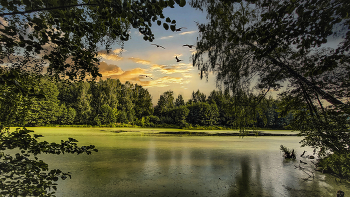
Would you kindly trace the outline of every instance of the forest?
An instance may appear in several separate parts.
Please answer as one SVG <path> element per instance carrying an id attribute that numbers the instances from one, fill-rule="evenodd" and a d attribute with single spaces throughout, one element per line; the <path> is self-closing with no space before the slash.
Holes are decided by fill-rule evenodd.
<path id="1" fill-rule="evenodd" d="M 5 92 L 9 96 L 7 100 L 15 103 L 12 109 L 15 113 L 10 121 L 12 126 L 46 126 L 61 125 L 106 126 L 114 127 L 135 125 L 145 127 L 157 127 L 198 128 L 198 126 L 222 128 L 233 128 L 238 129 L 243 127 L 258 128 L 283 129 L 288 126 L 293 117 L 291 113 L 284 117 L 280 117 L 278 110 L 279 101 L 271 97 L 267 98 L 258 97 L 253 94 L 247 94 L 243 93 L 233 96 L 226 92 L 214 90 L 207 96 L 198 90 L 192 93 L 192 97 L 187 101 L 184 100 L 181 94 L 174 98 L 174 93 L 170 90 L 163 93 L 158 100 L 157 105 L 153 107 L 152 100 L 152 96 L 146 89 L 139 85 L 127 82 L 123 84 L 117 79 L 109 79 L 89 82 L 83 81 L 75 82 L 71 82 L 67 80 L 57 80 L 48 76 L 44 76 L 39 79 L 31 82 L 27 81 L 26 89 L 34 89 L 39 94 L 35 97 L 11 97 L 11 92 Z M 4 122 L 9 114 L 2 114 L 0 122 Z M 0 108 L 5 108 L 7 103 L 3 103 Z M 244 110 L 250 113 L 243 113 Z"/>
<path id="2" fill-rule="evenodd" d="M 137 1 L 91 0 L 52 0 L 14 1 L 0 0 L 0 6 L 0 133 L 0 144 L 1 174 L 0 191 L 2 195 L 25 196 L 52 196 L 48 189 L 55 189 L 58 178 L 65 179 L 69 176 L 58 170 L 48 171 L 48 165 L 36 157 L 40 153 L 58 154 L 65 153 L 89 154 L 97 149 L 92 145 L 79 148 L 72 137 L 58 144 L 38 141 L 39 135 L 32 135 L 24 126 L 63 125 L 136 125 L 148 127 L 157 126 L 161 127 L 174 126 L 184 128 L 213 126 L 235 128 L 241 131 L 247 128 L 289 128 L 299 131 L 302 137 L 301 146 L 310 146 L 318 156 L 323 169 L 331 172 L 342 178 L 350 178 L 350 132 L 349 128 L 350 100 L 350 19 L 349 14 L 350 4 L 348 0 L 327 1 L 321 0 L 190 0 L 141 0 Z M 122 84 L 119 80 L 97 80 L 89 83 L 83 81 L 87 78 L 96 79 L 100 78 L 98 52 L 102 49 L 109 52 L 114 44 L 122 44 L 131 39 L 130 30 L 136 29 L 145 42 L 153 42 L 155 38 L 153 31 L 156 24 L 166 31 L 178 32 L 182 25 L 167 15 L 167 8 L 183 8 L 186 4 L 207 14 L 208 23 L 197 23 L 199 35 L 192 58 L 192 65 L 200 71 L 201 78 L 207 78 L 212 71 L 216 76 L 216 82 L 224 87 L 224 91 L 213 91 L 207 96 L 197 90 L 186 103 L 180 94 L 176 99 L 171 90 L 163 93 L 153 108 L 152 97 L 147 90 L 138 85 L 129 83 Z M 255 76 L 259 78 L 254 85 L 259 90 L 277 90 L 286 82 L 288 87 L 277 100 L 253 93 L 249 88 Z M 15 149 L 19 152 L 12 156 L 6 155 L 3 151 Z M 331 40 L 338 40 L 337 46 L 328 47 Z M 23 127 L 11 133 L 9 126 Z"/>

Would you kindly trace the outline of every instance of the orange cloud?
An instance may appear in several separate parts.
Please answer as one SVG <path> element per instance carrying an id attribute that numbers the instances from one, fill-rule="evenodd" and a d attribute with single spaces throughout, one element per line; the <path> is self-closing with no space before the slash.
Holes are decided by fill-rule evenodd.
<path id="1" fill-rule="evenodd" d="M 102 75 L 103 76 L 119 75 L 123 73 L 125 72 L 121 69 L 121 68 L 116 65 L 110 64 L 105 63 L 107 62 L 100 62 L 99 67 L 99 71 Z"/>
<path id="2" fill-rule="evenodd" d="M 177 65 L 175 66 L 159 65 L 155 64 L 153 65 L 152 65 L 151 69 L 154 70 L 161 70 L 159 71 L 166 74 L 179 73 L 184 73 L 189 72 L 190 69 L 188 68 L 183 69 L 183 67 Z"/>
<path id="3" fill-rule="evenodd" d="M 129 58 L 128 59 L 136 63 L 138 63 L 146 65 L 151 65 L 151 62 L 147 60 L 145 60 L 138 58 L 131 57 Z"/>

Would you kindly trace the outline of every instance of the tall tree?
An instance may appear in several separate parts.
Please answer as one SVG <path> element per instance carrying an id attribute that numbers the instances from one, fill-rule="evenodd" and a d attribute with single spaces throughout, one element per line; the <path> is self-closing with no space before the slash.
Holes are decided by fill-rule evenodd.
<path id="1" fill-rule="evenodd" d="M 133 92 L 134 93 L 133 98 L 135 106 L 135 112 L 136 118 L 140 119 L 143 117 L 149 116 L 152 115 L 154 110 L 153 107 L 151 94 L 149 93 L 147 89 L 141 88 L 143 87 L 136 84 L 134 89 Z"/>
<path id="2" fill-rule="evenodd" d="M 219 113 L 217 106 L 215 103 L 209 104 L 205 102 L 197 102 L 190 104 L 190 103 L 186 105 L 189 110 L 189 113 L 187 117 L 187 122 L 196 125 L 212 125 L 217 124 Z"/>
<path id="3" fill-rule="evenodd" d="M 118 109 L 120 113 L 119 114 L 119 121 L 122 122 L 126 123 L 133 122 L 135 119 L 135 105 L 133 102 L 133 93 L 134 85 L 127 81 L 126 83 L 121 86 L 120 96 L 118 100 L 120 104 Z"/>
<path id="4" fill-rule="evenodd" d="M 183 97 L 181 94 L 179 94 L 175 101 L 174 105 L 176 106 L 174 107 L 182 106 L 186 105 L 185 104 Z"/>
<path id="5" fill-rule="evenodd" d="M 188 102 L 189 104 L 193 103 L 202 102 L 206 102 L 206 95 L 198 90 L 195 93 L 193 90 L 191 100 L 190 98 Z"/>
<path id="6" fill-rule="evenodd" d="M 58 97 L 59 92 L 55 82 L 51 79 L 48 77 L 42 77 L 36 87 L 42 93 L 43 97 L 41 98 L 33 98 L 29 113 L 26 119 L 26 123 L 33 126 L 35 125 L 40 126 L 49 124 L 53 124 L 57 119 L 59 115 L 59 101 L 57 97 Z"/>
<path id="7" fill-rule="evenodd" d="M 174 108 L 174 100 L 173 91 L 166 91 L 161 95 L 156 106 L 155 107 L 154 111 L 155 115 L 160 116 L 162 116 L 162 113 L 166 112 L 169 108 L 170 109 Z"/>
<path id="8" fill-rule="evenodd" d="M 320 154 L 324 154 L 327 150 L 341 154 L 349 152 L 349 132 L 346 128 L 349 120 L 345 118 L 349 116 L 349 79 L 350 19 L 348 13 L 350 6 L 349 1 L 295 0 L 291 1 L 267 0 L 239 0 L 235 1 L 193 0 L 192 6 L 208 11 L 209 24 L 198 24 L 201 38 L 197 44 L 197 51 L 193 56 L 193 64 L 201 70 L 202 76 L 207 76 L 210 70 L 216 73 L 218 85 L 222 84 L 234 94 L 238 93 L 242 90 L 247 92 L 253 81 L 258 81 L 255 85 L 265 92 L 271 89 L 279 89 L 283 83 L 289 84 L 286 92 L 282 94 L 285 116 L 290 109 L 295 115 L 294 128 L 299 130 L 306 136 L 303 145 L 310 145 L 315 148 L 321 148 Z M 334 49 L 326 47 L 331 35 L 342 41 Z"/>

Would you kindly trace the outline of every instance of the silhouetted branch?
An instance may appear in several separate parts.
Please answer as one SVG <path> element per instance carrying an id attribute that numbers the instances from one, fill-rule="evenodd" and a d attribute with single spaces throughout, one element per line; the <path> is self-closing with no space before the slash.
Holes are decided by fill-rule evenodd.
<path id="1" fill-rule="evenodd" d="M 48 8 L 43 8 L 31 10 L 26 11 L 14 12 L 10 13 L 6 13 L 0 14 L 1 17 L 5 16 L 10 15 L 25 14 L 34 12 L 45 11 L 59 9 L 71 8 L 72 7 L 84 6 L 88 5 L 89 6 L 96 6 L 99 4 L 92 4 L 88 3 L 86 4 L 81 4 L 73 5 L 63 6 Z"/>

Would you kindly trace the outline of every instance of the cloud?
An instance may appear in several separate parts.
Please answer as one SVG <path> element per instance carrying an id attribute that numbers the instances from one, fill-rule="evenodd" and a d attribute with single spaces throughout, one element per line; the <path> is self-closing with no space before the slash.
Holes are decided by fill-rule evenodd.
<path id="1" fill-rule="evenodd" d="M 116 65 L 110 64 L 105 63 L 107 62 L 100 62 L 99 69 L 100 75 L 101 73 L 104 78 L 104 76 L 119 75 L 124 73 L 124 72 L 121 68 Z"/>
<path id="2" fill-rule="evenodd" d="M 182 73 L 183 77 L 188 78 L 192 78 L 193 77 L 192 74 L 188 73 Z"/>
<path id="3" fill-rule="evenodd" d="M 146 86 L 150 87 L 148 86 L 155 87 L 166 87 L 170 85 L 168 84 L 183 84 L 184 82 L 182 78 L 180 77 L 175 77 L 166 76 L 159 78 L 155 80 L 149 81 L 149 83 L 142 86 L 148 87 Z"/>
<path id="4" fill-rule="evenodd" d="M 118 48 L 114 50 L 113 51 L 114 54 L 118 54 L 122 52 L 126 52 L 127 50 L 120 48 Z"/>
<path id="5" fill-rule="evenodd" d="M 110 60 L 118 61 L 123 59 L 123 58 L 116 54 L 108 53 L 106 52 L 108 51 L 103 50 L 98 52 L 98 56 L 102 57 L 103 59 Z"/>
<path id="6" fill-rule="evenodd" d="M 160 39 L 169 39 L 175 37 L 173 36 L 166 36 L 159 38 Z"/>
<path id="7" fill-rule="evenodd" d="M 136 63 L 147 65 L 151 65 L 151 62 L 147 60 L 145 60 L 138 58 L 131 57 L 129 58 L 128 59 Z"/>
<path id="8" fill-rule="evenodd" d="M 184 67 L 177 65 L 174 66 L 160 65 L 155 64 L 151 66 L 151 69 L 154 70 L 161 70 L 159 71 L 166 74 L 179 73 L 185 73 L 189 72 L 190 69 L 185 67 L 185 70 Z"/>
<path id="9" fill-rule="evenodd" d="M 99 70 L 102 75 L 102 79 L 108 79 L 106 78 L 115 79 L 119 79 L 124 84 L 127 80 L 128 81 L 135 84 L 136 83 L 144 87 L 166 87 L 171 85 L 169 84 L 187 84 L 191 82 L 189 80 L 185 80 L 181 77 L 174 77 L 166 76 L 158 78 L 153 77 L 152 74 L 148 73 L 146 69 L 138 68 L 132 69 L 127 71 L 123 71 L 121 68 L 116 65 L 110 64 L 105 63 L 107 62 L 100 62 L 99 69 Z M 143 75 L 152 76 L 152 79 L 148 77 L 143 76 Z"/>
<path id="10" fill-rule="evenodd" d="M 198 33 L 198 31 L 186 31 L 188 32 L 184 32 L 180 33 L 180 35 L 191 34 Z"/>

